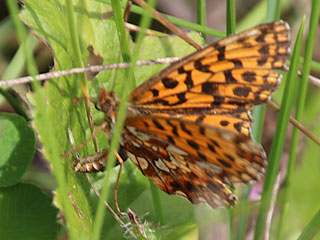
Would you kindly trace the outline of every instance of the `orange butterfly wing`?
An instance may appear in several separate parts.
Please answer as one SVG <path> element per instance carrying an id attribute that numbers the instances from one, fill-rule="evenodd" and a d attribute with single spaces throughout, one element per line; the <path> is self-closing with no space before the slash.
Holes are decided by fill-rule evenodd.
<path id="1" fill-rule="evenodd" d="M 207 47 L 188 56 L 165 69 L 159 74 L 151 78 L 132 92 L 130 99 L 134 106 L 140 113 L 174 117 L 182 119 L 186 119 L 200 123 L 205 119 L 207 124 L 250 136 L 251 117 L 248 111 L 253 106 L 267 101 L 271 93 L 275 90 L 282 76 L 272 69 L 282 69 L 288 57 L 290 40 L 288 24 L 282 21 L 277 21 L 272 23 L 262 24 L 256 27 L 213 43 Z"/>
<path id="2" fill-rule="evenodd" d="M 184 196 L 194 203 L 207 202 L 210 206 L 215 207 L 223 205 L 229 205 L 235 203 L 236 197 L 226 185 L 233 187 L 235 183 L 248 183 L 253 180 L 257 180 L 264 172 L 264 167 L 266 164 L 266 157 L 264 151 L 260 145 L 254 142 L 248 137 L 201 124 L 196 124 L 192 122 L 160 117 L 146 116 L 127 117 L 124 129 L 123 138 L 125 139 L 124 146 L 129 158 L 137 165 L 144 175 L 152 179 L 157 186 L 169 194 L 178 194 Z"/>

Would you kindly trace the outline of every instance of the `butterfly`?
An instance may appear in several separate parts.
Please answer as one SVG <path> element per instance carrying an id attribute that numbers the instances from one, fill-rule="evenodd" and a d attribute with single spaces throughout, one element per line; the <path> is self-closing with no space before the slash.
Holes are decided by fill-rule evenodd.
<path id="1" fill-rule="evenodd" d="M 266 102 L 279 84 L 281 77 L 274 69 L 282 69 L 289 56 L 290 34 L 289 25 L 282 20 L 260 25 L 240 33 L 219 40 L 171 65 L 133 90 L 130 96 L 127 115 L 122 132 L 120 148 L 144 174 L 152 180 L 156 186 L 169 194 L 177 194 L 186 198 L 195 204 L 206 203 L 213 207 L 233 205 L 237 199 L 236 195 L 230 190 L 240 183 L 251 183 L 259 179 L 263 176 L 267 163 L 267 159 L 264 149 L 252 139 L 250 127 L 253 121 L 249 110 L 254 106 Z M 99 92 L 98 105 L 105 114 L 106 131 L 109 135 L 115 123 L 119 101 L 115 93 L 101 88 Z M 76 171 L 84 172 L 99 171 L 103 169 L 105 164 L 105 158 L 92 161 L 75 163 Z"/>

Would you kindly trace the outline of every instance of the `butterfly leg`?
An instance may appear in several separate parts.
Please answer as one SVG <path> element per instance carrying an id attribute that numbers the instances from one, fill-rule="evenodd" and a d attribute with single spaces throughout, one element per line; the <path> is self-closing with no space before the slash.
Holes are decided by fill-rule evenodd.
<path id="1" fill-rule="evenodd" d="M 120 177 L 122 170 L 123 166 L 123 162 L 124 162 L 120 155 L 115 150 L 115 155 L 119 163 L 119 165 L 120 165 L 118 174 L 114 190 L 115 190 L 114 195 L 115 193 L 115 202 L 116 208 L 120 216 L 124 216 L 123 215 L 119 207 L 118 200 L 118 189 Z"/>
<path id="2" fill-rule="evenodd" d="M 61 157 L 67 157 L 71 155 L 73 153 L 75 153 L 80 149 L 87 145 L 89 142 L 90 141 L 102 130 L 107 129 L 105 128 L 109 125 L 105 122 L 101 124 L 99 128 L 94 131 L 84 142 L 76 147 L 72 150 L 68 152 L 61 155 Z"/>

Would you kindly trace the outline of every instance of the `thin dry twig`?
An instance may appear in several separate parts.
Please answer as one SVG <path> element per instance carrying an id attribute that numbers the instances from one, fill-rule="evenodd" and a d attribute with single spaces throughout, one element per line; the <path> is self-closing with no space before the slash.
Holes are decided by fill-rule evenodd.
<path id="1" fill-rule="evenodd" d="M 135 3 L 139 5 L 145 9 L 150 10 L 150 12 L 154 15 L 156 19 L 171 31 L 183 39 L 198 50 L 202 49 L 202 47 L 200 45 L 190 38 L 182 31 L 168 20 L 165 17 L 161 16 L 163 15 L 154 9 L 151 9 L 150 8 L 150 7 L 145 1 L 141 0 L 133 0 Z"/>
<path id="2" fill-rule="evenodd" d="M 115 63 L 117 64 L 102 65 L 98 65 L 90 66 L 82 68 L 76 68 L 54 72 L 44 73 L 46 74 L 40 74 L 36 76 L 33 78 L 29 76 L 7 80 L 4 80 L 0 81 L 0 87 L 12 86 L 15 85 L 32 82 L 33 81 L 43 81 L 60 77 L 75 74 L 81 74 L 87 72 L 91 72 L 95 73 L 97 72 L 115 69 L 121 69 L 130 67 L 133 64 L 129 63 Z M 135 65 L 138 66 L 143 66 L 157 64 L 167 64 L 175 62 L 180 60 L 182 58 L 176 57 L 172 57 L 170 58 L 166 58 L 151 60 L 145 60 L 137 61 Z"/>
<path id="3" fill-rule="evenodd" d="M 320 79 L 314 76 L 310 75 L 308 77 L 310 83 L 318 87 L 320 87 Z M 298 72 L 298 76 L 300 76 L 301 78 L 302 74 L 300 70 L 299 69 Z M 287 71 L 289 70 L 289 66 L 285 66 L 285 70 Z"/>
<path id="4" fill-rule="evenodd" d="M 135 239 L 137 239 L 136 235 L 131 231 L 128 227 L 118 216 L 113 210 L 108 203 L 104 200 L 104 203 L 106 207 L 109 212 L 120 225 L 121 227 L 125 228 L 128 233 Z M 90 185 L 97 196 L 99 198 L 100 198 L 100 194 L 96 187 L 95 186 L 91 179 L 87 173 L 85 173 L 85 175 Z"/>
<path id="5" fill-rule="evenodd" d="M 297 128 L 305 135 L 315 142 L 317 144 L 320 146 L 320 139 L 313 134 L 310 130 L 305 127 L 299 122 L 294 118 L 291 115 L 289 119 L 289 120 L 291 124 Z M 271 100 L 270 100 L 267 102 L 269 106 L 273 108 L 275 111 L 279 112 L 280 110 L 280 106 L 278 104 Z"/>
<path id="6" fill-rule="evenodd" d="M 280 170 L 277 176 L 273 191 L 271 200 L 271 204 L 269 210 L 267 214 L 267 218 L 264 233 L 264 240 L 269 240 L 270 230 L 272 218 L 274 211 L 276 201 L 278 192 L 279 191 L 281 175 L 281 174 Z"/>

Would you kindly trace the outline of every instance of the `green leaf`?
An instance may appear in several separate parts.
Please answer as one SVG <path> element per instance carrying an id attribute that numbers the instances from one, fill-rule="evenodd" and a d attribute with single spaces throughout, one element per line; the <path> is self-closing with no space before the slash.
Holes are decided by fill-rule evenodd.
<path id="1" fill-rule="evenodd" d="M 33 131 L 26 120 L 22 117 L 16 114 L 0 113 L 0 187 L 5 187 L 10 186 L 15 184 L 19 181 L 30 164 L 33 158 L 35 150 L 35 137 Z"/>
<path id="2" fill-rule="evenodd" d="M 1 212 L 0 225 L 1 239 L 20 239 L 29 240 L 56 239 L 57 231 L 57 214 L 58 210 L 52 205 L 52 200 L 38 188 L 32 185 L 19 183 L 11 187 L 4 188 L 0 188 L 0 214 Z"/>

